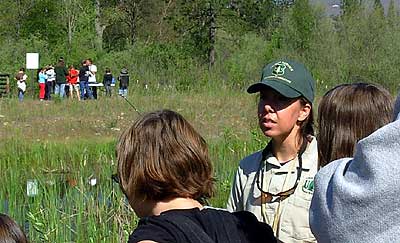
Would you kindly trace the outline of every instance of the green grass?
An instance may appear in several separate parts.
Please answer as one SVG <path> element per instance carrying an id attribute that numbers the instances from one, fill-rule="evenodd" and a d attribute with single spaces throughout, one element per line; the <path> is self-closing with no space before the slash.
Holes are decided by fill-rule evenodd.
<path id="1" fill-rule="evenodd" d="M 23 226 L 32 242 L 126 242 L 128 236 L 134 228 L 138 220 L 124 198 L 117 184 L 111 180 L 111 175 L 116 172 L 115 151 L 115 143 L 121 132 L 128 127 L 137 116 L 136 112 L 120 97 L 107 98 L 102 96 L 98 101 L 79 102 L 67 100 L 52 102 L 40 102 L 28 97 L 22 104 L 14 99 L 0 99 L 0 185 L 0 211 L 8 214 Z M 185 116 L 208 141 L 210 154 L 213 162 L 216 180 L 216 194 L 210 201 L 214 207 L 225 207 L 233 176 L 240 158 L 260 148 L 262 143 L 255 127 L 255 100 L 243 92 L 235 91 L 219 90 L 217 94 L 209 91 L 181 93 L 169 90 L 156 89 L 148 91 L 132 89 L 129 98 L 141 112 L 164 108 L 176 110 Z M 37 196 L 29 198 L 26 194 L 27 180 L 36 180 L 39 188 Z M 89 186 L 90 178 L 97 178 L 97 186 Z"/>

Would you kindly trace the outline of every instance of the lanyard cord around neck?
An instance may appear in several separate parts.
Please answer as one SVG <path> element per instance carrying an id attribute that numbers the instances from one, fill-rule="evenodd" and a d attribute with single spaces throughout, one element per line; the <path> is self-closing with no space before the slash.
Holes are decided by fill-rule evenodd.
<path id="1" fill-rule="evenodd" d="M 294 186 L 291 189 L 275 194 L 268 193 L 273 196 L 278 197 L 276 201 L 279 203 L 275 212 L 274 220 L 272 226 L 274 232 L 277 235 L 278 226 L 280 221 L 280 213 L 281 202 L 292 194 L 293 194 L 301 178 L 302 166 L 302 156 L 305 151 L 307 147 L 308 142 L 306 138 L 307 137 L 303 137 L 303 142 L 299 150 L 298 155 L 299 168 L 298 168 L 296 181 Z M 272 142 L 269 142 L 265 149 L 262 152 L 262 159 L 260 162 L 260 166 L 258 172 L 258 174 L 262 173 L 262 179 L 261 186 L 259 186 L 259 181 L 260 175 L 257 175 L 257 185 L 261 192 L 261 212 L 265 222 L 269 222 L 268 218 L 266 214 L 266 202 L 263 194 L 268 192 L 263 191 L 264 173 L 264 169 L 266 166 L 266 157 L 272 150 Z M 293 162 L 285 179 L 282 189 L 284 189 L 286 183 L 287 177 L 291 174 L 292 170 L 295 165 L 295 162 Z"/>

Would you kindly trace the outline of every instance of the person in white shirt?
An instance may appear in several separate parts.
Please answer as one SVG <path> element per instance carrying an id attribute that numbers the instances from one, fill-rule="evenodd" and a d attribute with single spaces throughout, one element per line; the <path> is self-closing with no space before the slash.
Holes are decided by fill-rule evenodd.
<path id="1" fill-rule="evenodd" d="M 88 58 L 90 59 L 87 59 L 87 64 L 89 68 L 89 76 L 88 80 L 89 84 L 92 83 L 97 83 L 96 75 L 97 71 L 97 68 L 95 64 L 94 66 L 92 59 Z M 91 88 L 94 99 L 97 99 L 97 88 L 96 86 L 92 86 Z"/>

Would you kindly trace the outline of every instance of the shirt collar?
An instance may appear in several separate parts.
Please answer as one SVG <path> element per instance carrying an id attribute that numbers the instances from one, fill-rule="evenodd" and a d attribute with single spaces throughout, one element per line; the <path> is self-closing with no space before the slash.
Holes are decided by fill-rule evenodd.
<path id="1" fill-rule="evenodd" d="M 316 157 L 318 152 L 317 149 L 317 143 L 315 137 L 311 136 L 311 142 L 308 143 L 306 149 L 303 154 L 302 157 L 302 169 L 309 170 L 313 167 L 314 163 L 316 163 L 316 160 L 315 155 Z M 281 165 L 277 159 L 272 153 L 271 151 L 268 151 L 265 158 L 266 158 L 266 162 L 274 167 L 275 167 L 281 172 L 288 172 L 290 167 L 291 162 L 292 163 L 296 163 L 297 167 L 298 165 L 298 158 L 295 159 L 283 165 Z"/>

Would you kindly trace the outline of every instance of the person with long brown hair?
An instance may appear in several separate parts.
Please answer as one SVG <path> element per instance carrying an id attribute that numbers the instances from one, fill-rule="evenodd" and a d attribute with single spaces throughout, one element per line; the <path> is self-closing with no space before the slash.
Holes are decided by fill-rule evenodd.
<path id="1" fill-rule="evenodd" d="M 24 233 L 15 221 L 8 216 L 4 214 L 0 213 L 0 242 L 3 243 L 26 243 L 28 242 Z"/>
<path id="2" fill-rule="evenodd" d="M 393 116 L 393 101 L 388 91 L 378 85 L 363 83 L 339 85 L 331 90 L 322 98 L 319 109 L 319 130 L 318 137 L 321 168 L 315 177 L 315 188 L 310 210 L 310 226 L 318 242 L 362 242 L 366 243 L 379 242 L 398 242 L 400 238 L 400 227 L 399 223 L 400 211 L 397 207 L 400 203 L 399 191 L 400 177 L 400 123 L 398 115 L 400 104 L 399 96 L 394 116 L 396 120 L 391 123 Z"/>
<path id="3" fill-rule="evenodd" d="M 324 166 L 330 162 L 340 158 L 351 157 L 353 156 L 356 143 L 361 139 L 366 137 L 379 128 L 389 123 L 392 119 L 393 101 L 389 92 L 381 86 L 367 83 L 355 83 L 351 84 L 343 84 L 335 87 L 326 93 L 321 100 L 318 109 L 318 126 L 319 128 L 317 136 L 319 157 L 319 166 Z"/>
<path id="4" fill-rule="evenodd" d="M 268 225 L 258 222 L 256 217 L 248 212 L 230 213 L 224 210 L 220 210 L 203 207 L 206 202 L 214 193 L 214 184 L 213 169 L 209 156 L 206 142 L 180 114 L 169 110 L 161 110 L 143 115 L 122 134 L 117 145 L 118 175 L 121 188 L 135 212 L 141 218 L 139 224 L 129 238 L 129 242 L 148 242 L 204 243 L 219 242 L 276 242 L 271 229 Z"/>

